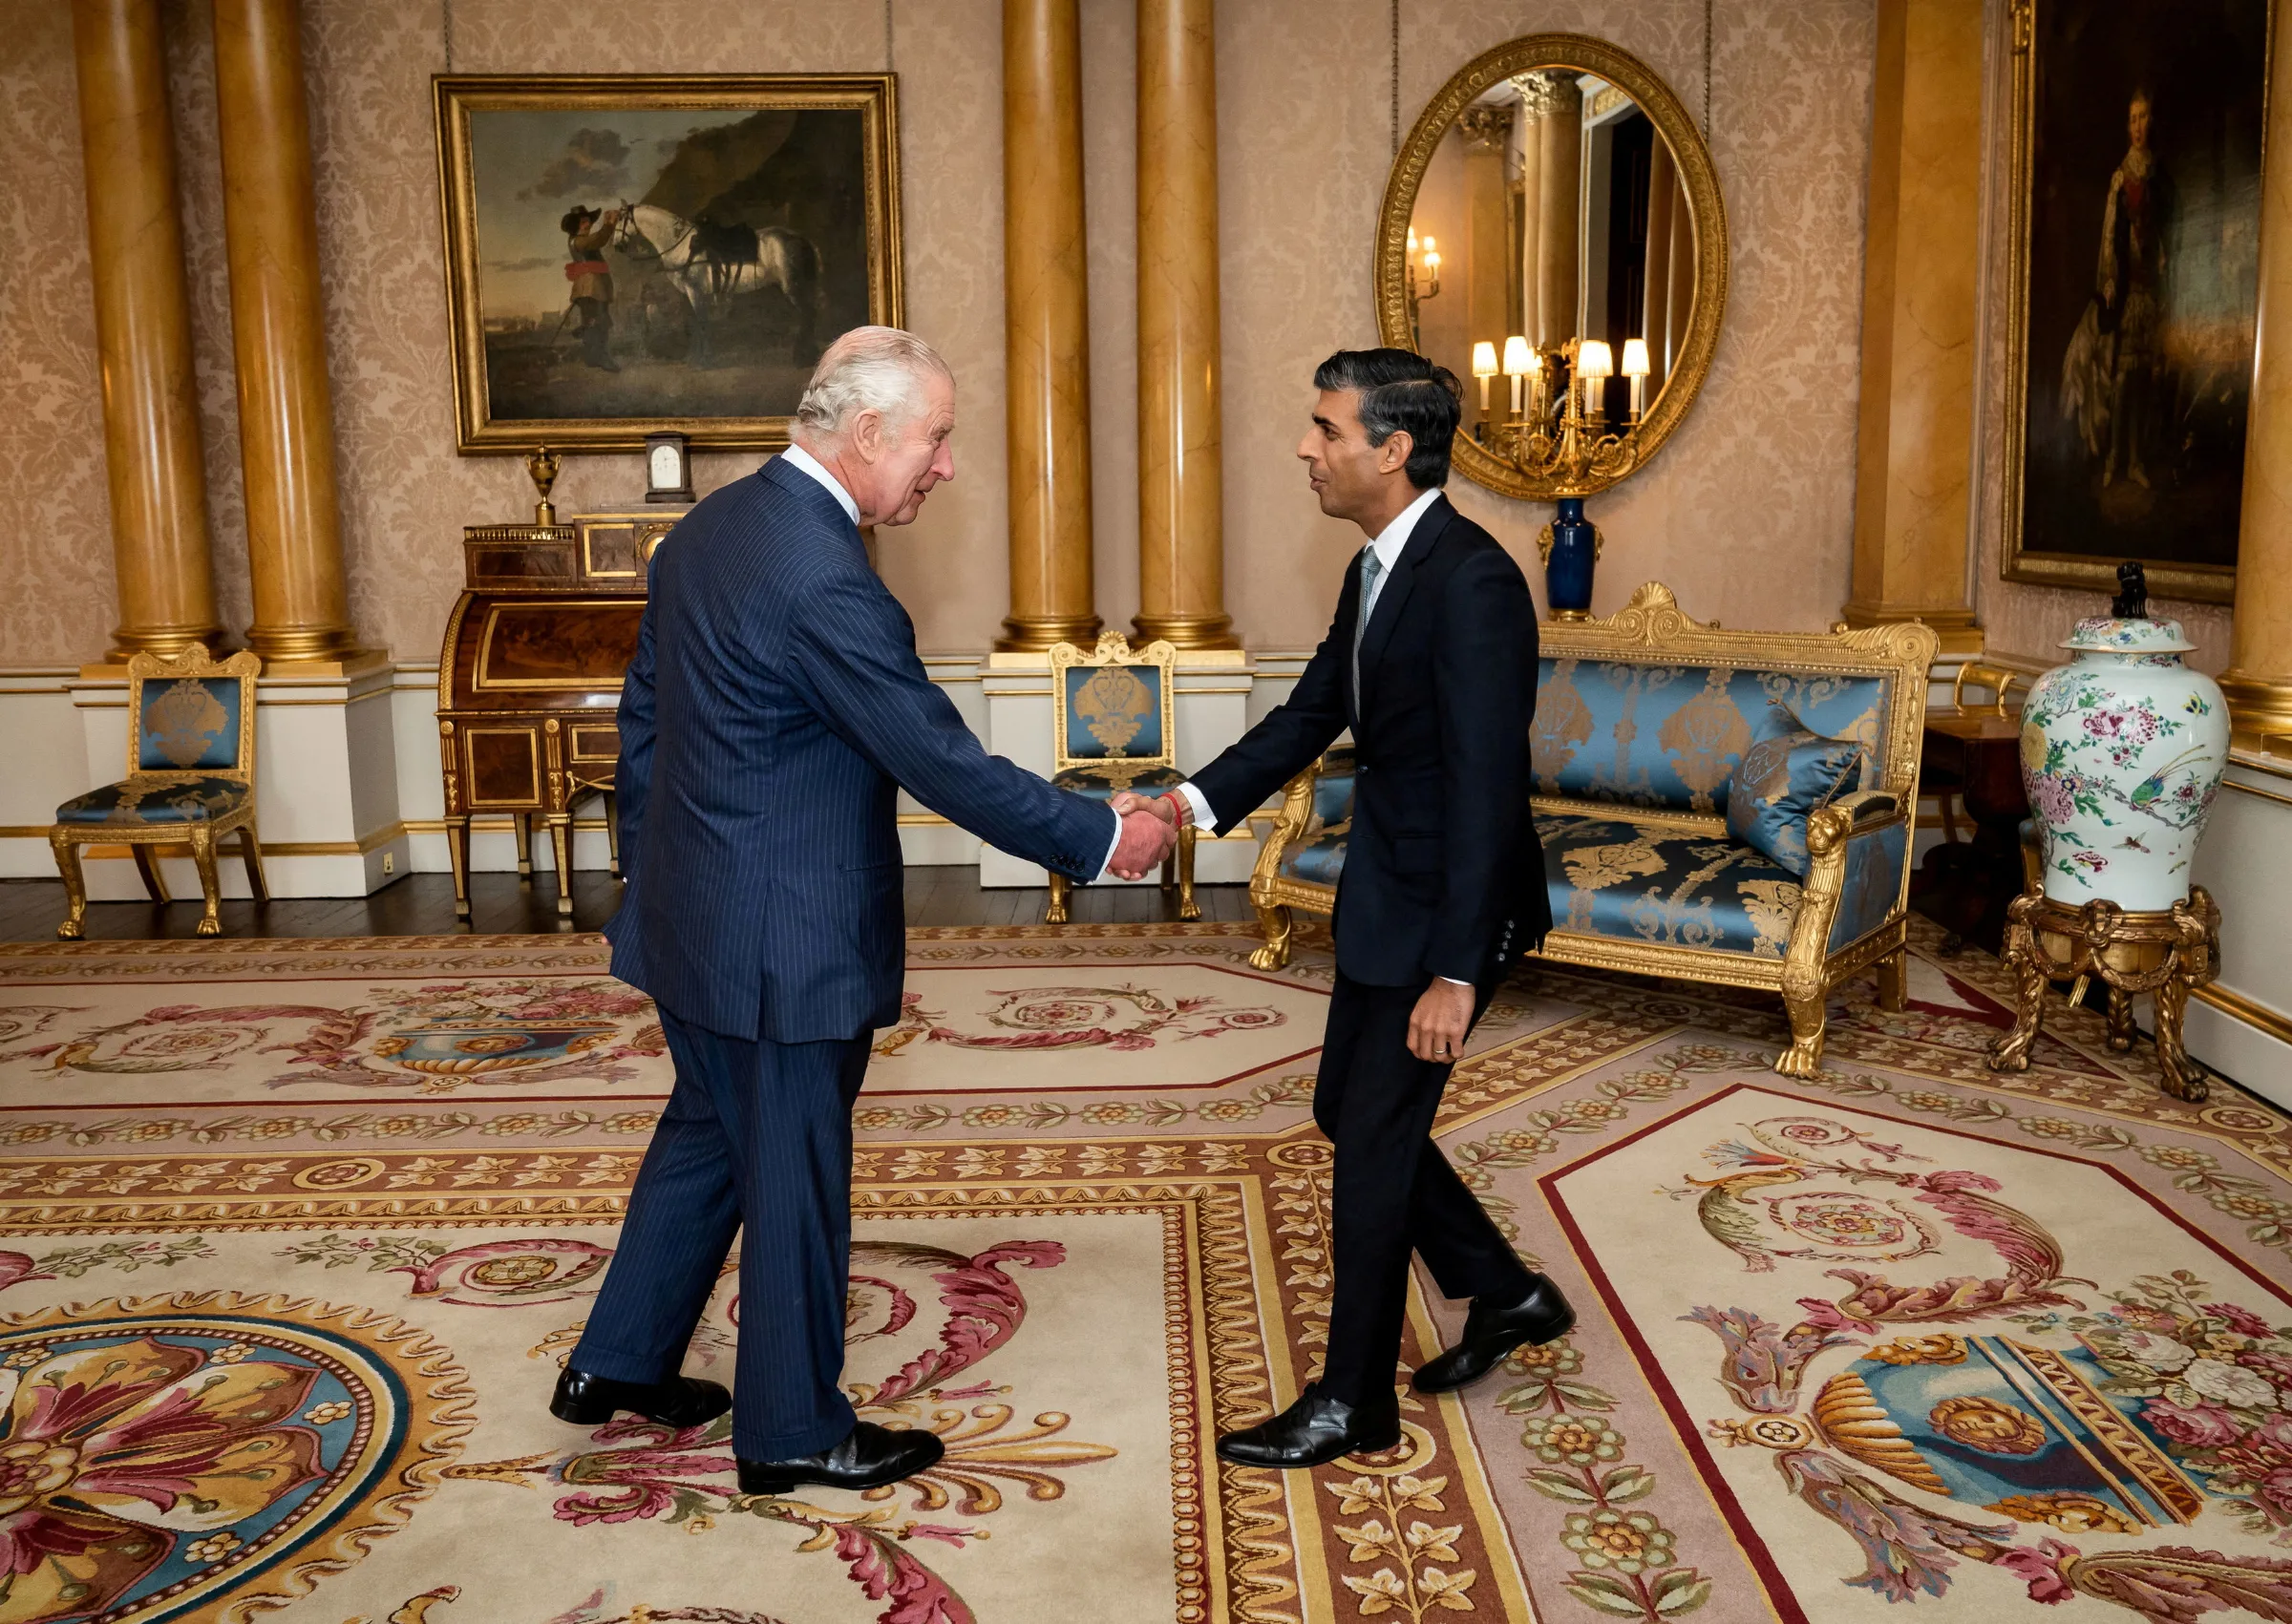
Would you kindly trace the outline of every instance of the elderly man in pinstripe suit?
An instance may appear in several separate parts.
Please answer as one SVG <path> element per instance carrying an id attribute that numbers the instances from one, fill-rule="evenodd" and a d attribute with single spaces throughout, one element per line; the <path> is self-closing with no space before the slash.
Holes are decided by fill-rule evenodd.
<path id="1" fill-rule="evenodd" d="M 639 1174 L 612 1268 L 550 1407 L 563 1421 L 597 1425 L 623 1410 L 683 1428 L 732 1411 L 741 1490 L 775 1494 L 804 1484 L 872 1488 L 928 1467 L 942 1453 L 935 1436 L 860 1422 L 840 1388 L 850 1222 L 851 1111 L 876 1028 L 897 1020 L 903 971 L 901 857 L 894 812 L 899 786 L 990 844 L 1076 878 L 1136 877 L 1160 862 L 1175 837 L 1159 818 L 1066 793 L 985 749 L 923 673 L 907 616 L 868 566 L 858 526 L 911 522 L 934 485 L 953 475 L 954 383 L 943 360 L 911 334 L 872 327 L 848 333 L 824 355 L 800 403 L 791 450 L 694 507 L 655 556 L 644 625 L 620 703 L 619 795 L 628 892 L 608 928 L 614 974 L 655 997 L 677 1077 Z M 735 1390 L 678 1374 L 690 1339 L 737 1232 L 743 1231 Z"/>

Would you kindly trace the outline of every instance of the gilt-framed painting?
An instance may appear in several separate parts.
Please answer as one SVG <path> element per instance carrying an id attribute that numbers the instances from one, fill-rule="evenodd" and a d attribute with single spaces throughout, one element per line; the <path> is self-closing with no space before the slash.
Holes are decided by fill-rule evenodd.
<path id="1" fill-rule="evenodd" d="M 822 348 L 844 331 L 864 324 L 902 325 L 896 86 L 891 74 L 780 75 L 439 75 L 434 81 L 458 445 L 462 454 L 553 449 L 641 449 L 648 432 L 681 431 L 698 447 L 773 449 L 786 444 L 788 421 Z"/>
<path id="2" fill-rule="evenodd" d="M 2119 562 L 2141 559 L 2154 593 L 2223 603 L 2233 599 L 2257 316 L 2260 170 L 2272 0 L 2014 0 L 2010 250 L 2007 342 L 2007 500 L 2003 573 L 2007 580 L 2112 590 Z"/>

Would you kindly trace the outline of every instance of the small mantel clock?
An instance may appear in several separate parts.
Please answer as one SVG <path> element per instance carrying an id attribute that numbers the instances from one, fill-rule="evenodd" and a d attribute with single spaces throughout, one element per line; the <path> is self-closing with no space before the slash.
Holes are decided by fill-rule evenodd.
<path id="1" fill-rule="evenodd" d="M 691 504 L 695 499 L 690 475 L 689 440 L 685 434 L 675 432 L 661 432 L 647 436 L 647 502 Z"/>

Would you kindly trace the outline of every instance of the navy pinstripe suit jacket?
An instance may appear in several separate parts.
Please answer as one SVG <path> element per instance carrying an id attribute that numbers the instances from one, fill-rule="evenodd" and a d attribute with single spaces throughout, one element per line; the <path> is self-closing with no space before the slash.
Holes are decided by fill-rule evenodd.
<path id="1" fill-rule="evenodd" d="M 698 503 L 655 554 L 639 644 L 622 688 L 617 791 L 626 893 L 607 930 L 614 972 L 681 1019 L 733 1037 L 793 1043 L 849 1038 L 897 1020 L 903 969 L 902 870 L 894 806 L 897 787 L 997 847 L 1081 880 L 1095 876 L 1114 832 L 1110 808 L 1066 792 L 987 750 L 923 672 L 907 614 L 870 568 L 859 535 L 838 501 L 813 479 L 776 460 Z"/>

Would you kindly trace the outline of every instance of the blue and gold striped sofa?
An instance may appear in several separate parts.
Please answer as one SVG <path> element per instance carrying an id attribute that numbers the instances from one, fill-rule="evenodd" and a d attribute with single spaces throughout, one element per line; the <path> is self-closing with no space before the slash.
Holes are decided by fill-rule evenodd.
<path id="1" fill-rule="evenodd" d="M 1774 1064 L 1786 1075 L 1812 1076 L 1819 1067 L 1829 990 L 1877 966 L 1881 1002 L 1898 1009 L 1904 995 L 1907 896 L 1920 748 L 1936 634 L 1916 623 L 1820 634 L 1733 632 L 1691 620 L 1661 583 L 1647 583 L 1614 617 L 1541 627 L 1542 670 L 1533 733 L 1534 804 L 1555 925 L 1540 956 L 1560 961 L 1778 991 L 1790 1017 L 1793 1041 Z M 1867 756 L 1859 789 L 1812 812 L 1806 827 L 1807 870 L 1803 878 L 1729 834 L 1726 817 L 1730 776 L 1777 704 L 1817 734 L 1857 742 Z M 1294 910 L 1329 912 L 1352 812 L 1352 750 L 1338 749 L 1290 784 L 1278 824 L 1262 854 L 1250 888 L 1267 938 L 1252 961 L 1270 969 L 1287 960 Z"/>

